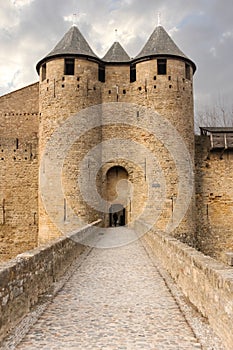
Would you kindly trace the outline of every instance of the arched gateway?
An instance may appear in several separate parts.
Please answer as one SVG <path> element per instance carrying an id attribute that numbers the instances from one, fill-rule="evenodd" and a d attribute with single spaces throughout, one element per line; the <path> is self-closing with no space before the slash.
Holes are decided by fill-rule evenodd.
<path id="1" fill-rule="evenodd" d="M 126 225 L 128 220 L 127 215 L 128 214 L 127 210 L 128 198 L 129 194 L 128 187 L 128 173 L 124 167 L 118 166 L 113 166 L 107 171 L 106 176 L 106 200 L 110 203 L 109 208 L 109 213 L 108 217 L 106 221 L 106 225 L 110 227 L 115 226 L 122 226 Z"/>

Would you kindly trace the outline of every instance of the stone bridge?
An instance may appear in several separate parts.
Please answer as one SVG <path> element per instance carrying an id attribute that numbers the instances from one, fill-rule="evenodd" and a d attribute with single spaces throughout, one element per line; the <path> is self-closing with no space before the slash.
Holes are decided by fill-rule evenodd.
<path id="1" fill-rule="evenodd" d="M 151 231 L 139 238 L 140 226 L 134 230 L 124 227 L 110 228 L 103 233 L 97 222 L 67 236 L 60 238 L 47 245 L 20 255 L 15 259 L 2 265 L 0 272 L 1 338 L 1 349 L 16 349 L 20 350 L 39 349 L 126 349 L 135 350 L 139 349 L 170 350 L 184 349 L 229 350 L 233 348 L 233 270 L 169 236 Z"/>

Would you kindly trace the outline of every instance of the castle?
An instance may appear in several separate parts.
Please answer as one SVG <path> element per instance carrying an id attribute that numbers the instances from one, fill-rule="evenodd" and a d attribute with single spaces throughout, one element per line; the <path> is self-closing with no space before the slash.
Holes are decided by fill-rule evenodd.
<path id="1" fill-rule="evenodd" d="M 162 26 L 157 26 L 137 57 L 130 58 L 119 42 L 115 42 L 102 59 L 95 54 L 77 27 L 73 25 L 53 50 L 37 64 L 39 82 L 0 97 L 0 170 L 0 235 L 2 261 L 9 258 L 75 229 L 79 226 L 101 218 L 103 227 L 111 227 L 114 222 L 114 213 L 117 213 L 118 225 L 132 225 L 140 221 L 148 221 L 148 225 L 169 233 L 209 255 L 225 262 L 226 253 L 233 250 L 233 152 L 233 128 L 202 128 L 201 136 L 194 136 L 193 76 L 197 67 L 177 46 Z"/>

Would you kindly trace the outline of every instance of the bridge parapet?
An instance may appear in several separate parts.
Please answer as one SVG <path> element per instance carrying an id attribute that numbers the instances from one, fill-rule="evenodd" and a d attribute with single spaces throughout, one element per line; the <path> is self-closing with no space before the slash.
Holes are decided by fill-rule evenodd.
<path id="1" fill-rule="evenodd" d="M 205 317 L 208 319 L 209 323 L 221 340 L 227 350 L 233 349 L 233 334 L 232 330 L 233 308 L 233 268 L 223 264 L 209 257 L 168 235 L 151 230 L 142 238 L 148 247 L 149 246 L 153 253 L 158 258 L 165 269 L 167 270 L 189 300 L 201 313 Z M 142 230 L 140 226 L 145 224 L 141 223 L 135 230 Z"/>
<path id="2" fill-rule="evenodd" d="M 0 344 L 7 335 L 23 318 L 41 298 L 44 294 L 48 293 L 52 290 L 53 284 L 61 278 L 72 263 L 77 258 L 83 253 L 86 247 L 79 243 L 85 240 L 94 231 L 91 229 L 102 221 L 98 220 L 73 233 L 68 236 L 63 236 L 45 245 L 19 255 L 14 259 L 1 265 L 0 272 Z"/>

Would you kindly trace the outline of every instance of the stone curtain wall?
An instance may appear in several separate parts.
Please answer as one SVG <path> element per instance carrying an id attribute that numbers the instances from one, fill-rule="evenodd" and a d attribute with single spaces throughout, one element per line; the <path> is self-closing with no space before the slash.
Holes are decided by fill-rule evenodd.
<path id="1" fill-rule="evenodd" d="M 196 136 L 196 191 L 197 217 L 197 247 L 204 253 L 224 262 L 226 262 L 226 253 L 233 252 L 233 185 L 233 154 L 232 150 L 226 150 L 221 157 L 222 150 L 209 152 L 210 146 L 210 141 L 208 136 Z"/>
<path id="2" fill-rule="evenodd" d="M 89 225 L 67 237 L 61 237 L 49 244 L 24 253 L 12 260 L 3 264 L 0 270 L 0 322 L 1 326 L 0 331 L 0 343 L 7 334 L 29 311 L 45 293 L 49 291 L 55 281 L 57 281 L 65 272 L 75 259 L 79 257 L 86 247 L 75 242 L 77 235 L 80 240 L 90 235 L 92 226 L 100 222 L 96 222 L 91 225 Z"/>
<path id="3" fill-rule="evenodd" d="M 37 83 L 0 97 L 0 203 L 0 261 L 6 260 L 26 250 L 33 248 L 37 245 L 38 219 L 38 118 L 39 103 L 38 102 L 39 84 Z"/>
<path id="4" fill-rule="evenodd" d="M 0 97 L 0 110 L 1 114 L 7 114 L 5 115 L 13 114 L 16 116 L 21 116 L 29 114 L 33 114 L 38 113 L 39 109 L 39 84 L 38 82 L 18 90 Z M 21 124 L 21 129 L 25 132 L 23 133 L 28 133 L 30 129 L 26 128 L 26 125 Z M 5 126 L 1 124 L 1 128 Z M 19 132 L 15 128 L 15 132 Z"/>
<path id="5" fill-rule="evenodd" d="M 143 239 L 160 261 L 163 266 L 171 275 L 186 296 L 190 301 L 208 320 L 215 332 L 221 339 L 227 350 L 231 350 L 233 347 L 232 321 L 233 315 L 233 269 L 211 258 L 206 256 L 172 237 L 162 234 L 153 232 L 149 232 Z"/>

